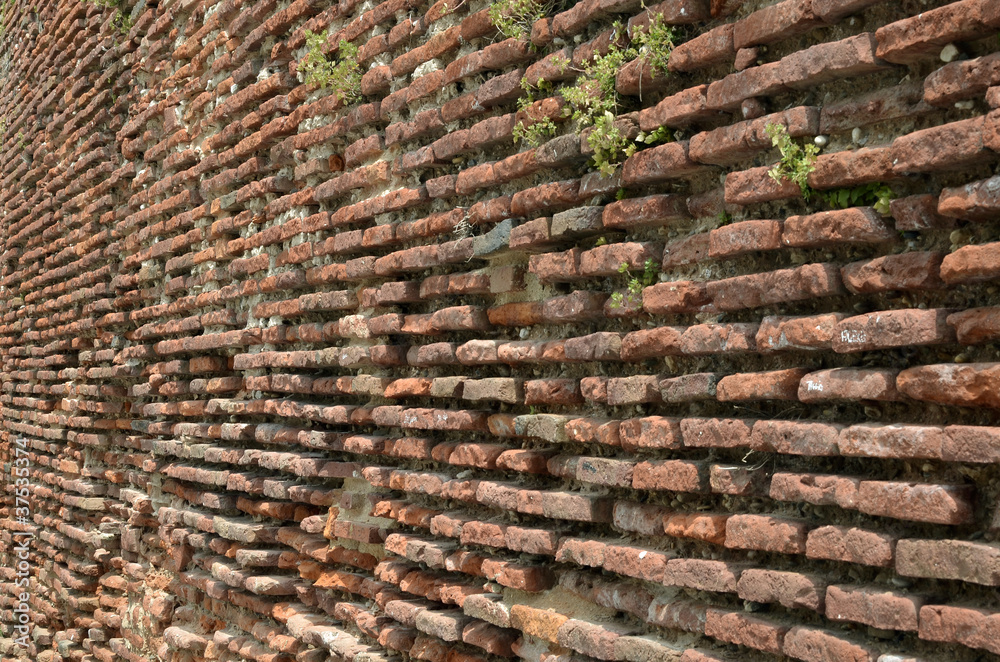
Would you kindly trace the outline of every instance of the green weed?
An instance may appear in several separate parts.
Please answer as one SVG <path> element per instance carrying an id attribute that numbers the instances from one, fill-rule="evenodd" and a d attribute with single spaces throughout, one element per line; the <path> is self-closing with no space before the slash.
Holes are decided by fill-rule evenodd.
<path id="1" fill-rule="evenodd" d="M 790 137 L 785 126 L 770 123 L 765 126 L 765 130 L 772 142 L 772 146 L 777 147 L 781 154 L 781 160 L 767 173 L 775 182 L 791 181 L 799 186 L 804 198 L 808 200 L 813 192 L 807 182 L 809 174 L 815 169 L 816 158 L 819 152 L 819 147 L 811 142 L 802 147 Z"/>
<path id="2" fill-rule="evenodd" d="M 666 75 L 668 71 L 667 67 L 670 55 L 674 47 L 675 34 L 673 28 L 665 22 L 662 13 L 653 13 L 650 18 L 649 24 L 644 27 L 638 27 L 633 30 L 632 42 L 636 47 L 639 55 L 650 67 L 655 75 Z"/>
<path id="3" fill-rule="evenodd" d="M 357 59 L 358 47 L 343 39 L 338 43 L 337 62 L 328 60 L 322 49 L 328 37 L 328 31 L 317 34 L 307 30 L 305 34 L 307 49 L 307 53 L 299 64 L 299 68 L 303 73 L 306 84 L 315 84 L 323 88 L 331 88 L 335 97 L 346 104 L 358 100 L 361 96 L 361 74 L 360 65 Z"/>
<path id="4" fill-rule="evenodd" d="M 507 38 L 522 40 L 528 40 L 534 22 L 545 17 L 554 5 L 538 0 L 499 0 L 491 5 L 488 11 L 488 16 L 495 27 Z"/>
<path id="5" fill-rule="evenodd" d="M 643 274 L 636 276 L 629 276 L 625 292 L 613 292 L 609 306 L 614 309 L 620 308 L 624 305 L 632 305 L 641 302 L 642 291 L 647 287 L 655 284 L 658 274 L 658 267 L 652 259 L 647 259 L 644 264 Z M 627 262 L 622 262 L 618 269 L 620 274 L 629 274 L 629 266 Z"/>
<path id="6" fill-rule="evenodd" d="M 885 184 L 878 182 L 872 182 L 851 188 L 837 189 L 823 192 L 822 196 L 828 205 L 836 209 L 844 209 L 859 206 L 872 206 L 879 214 L 886 215 L 890 214 L 890 202 L 894 197 L 893 191 Z"/>
<path id="7" fill-rule="evenodd" d="M 537 147 L 556 134 L 557 126 L 550 116 L 545 116 L 535 119 L 526 121 L 518 121 L 513 130 L 513 137 L 516 143 L 523 141 L 531 146 Z M 552 84 L 541 79 L 537 87 L 531 86 L 528 82 L 526 77 L 522 77 L 520 84 L 527 94 L 518 100 L 518 109 L 526 114 L 528 110 L 536 100 L 536 92 L 548 92 L 552 90 Z"/>

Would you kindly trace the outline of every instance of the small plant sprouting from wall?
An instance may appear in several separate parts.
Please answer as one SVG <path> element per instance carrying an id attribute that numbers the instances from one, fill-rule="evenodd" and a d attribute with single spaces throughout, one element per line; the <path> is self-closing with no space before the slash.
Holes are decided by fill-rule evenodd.
<path id="1" fill-rule="evenodd" d="M 124 13 L 119 9 L 117 9 L 114 18 L 113 16 L 112 24 L 123 36 L 127 36 L 134 25 L 134 21 L 132 20 L 131 16 Z"/>
<path id="2" fill-rule="evenodd" d="M 361 95 L 361 70 L 357 59 L 358 47 L 343 39 L 338 43 L 337 61 L 329 61 L 322 49 L 328 38 L 328 31 L 317 34 L 307 30 L 305 33 L 307 52 L 299 64 L 305 83 L 318 85 L 322 88 L 331 88 L 335 96 L 346 104 L 358 100 Z"/>
<path id="3" fill-rule="evenodd" d="M 661 126 L 649 132 L 640 131 L 635 139 L 634 143 L 628 146 L 625 151 L 625 156 L 632 156 L 637 150 L 639 144 L 652 145 L 673 141 L 673 133 L 665 126 Z"/>
<path id="4" fill-rule="evenodd" d="M 643 274 L 636 276 L 629 276 L 625 292 L 613 292 L 609 305 L 613 309 L 618 309 L 625 305 L 633 305 L 641 302 L 642 293 L 645 288 L 654 284 L 657 279 L 657 264 L 651 259 L 647 259 L 644 264 Z M 629 274 L 629 266 L 627 262 L 622 262 L 618 269 L 619 274 Z"/>
<path id="5" fill-rule="evenodd" d="M 124 36 L 128 35 L 134 25 L 134 22 L 130 14 L 125 13 L 123 10 L 124 5 L 123 0 L 84 0 L 102 8 L 115 10 L 111 24 L 118 32 Z"/>
<path id="6" fill-rule="evenodd" d="M 781 160 L 772 167 L 768 174 L 775 182 L 789 181 L 793 182 L 799 186 L 804 198 L 808 200 L 813 192 L 807 181 L 809 175 L 815 168 L 815 163 L 820 148 L 815 144 L 807 143 L 804 147 L 793 141 L 784 125 L 768 123 L 764 128 L 771 141 L 773 146 L 778 148 L 781 154 Z"/>
<path id="7" fill-rule="evenodd" d="M 620 99 L 616 89 L 617 75 L 625 63 L 637 57 L 648 58 L 651 68 L 660 73 L 666 73 L 666 64 L 674 46 L 672 29 L 664 22 L 661 14 L 654 14 L 647 29 L 635 29 L 634 46 L 622 47 L 615 43 L 614 35 L 622 33 L 623 25 L 615 23 L 611 44 L 606 53 L 597 53 L 579 69 L 575 84 L 562 86 L 557 92 L 568 103 L 564 113 L 573 123 L 576 133 L 581 134 L 588 129 L 587 144 L 593 151 L 593 163 L 602 176 L 610 177 L 625 157 L 633 155 L 640 144 L 650 145 L 671 140 L 671 133 L 664 127 L 648 133 L 642 132 L 633 143 L 616 122 Z M 520 122 L 514 127 L 514 138 L 518 141 L 523 140 L 534 146 L 555 135 L 557 127 L 550 117 L 529 123 Z M 524 110 L 535 101 L 534 92 L 551 90 L 551 84 L 540 80 L 538 87 L 532 87 L 522 78 L 522 86 L 528 94 L 519 101 L 519 109 Z M 564 58 L 554 60 L 553 64 L 563 72 L 571 63 Z"/>
<path id="8" fill-rule="evenodd" d="M 633 48 L 624 49 L 612 46 L 605 55 L 598 53 L 582 68 L 575 85 L 562 87 L 562 96 L 569 105 L 572 120 L 575 124 L 578 132 L 589 127 L 593 127 L 587 138 L 587 143 L 594 151 L 594 163 L 603 176 L 609 176 L 615 171 L 616 162 L 627 146 L 627 139 L 615 122 L 618 105 L 618 97 L 615 87 L 617 73 L 628 59 L 636 55 Z"/>
<path id="9" fill-rule="evenodd" d="M 837 189 L 823 192 L 822 196 L 829 206 L 835 209 L 844 209 L 857 206 L 872 206 L 880 215 L 888 215 L 890 211 L 890 202 L 895 197 L 892 190 L 888 185 L 878 182 L 872 182 L 851 188 Z"/>
<path id="10" fill-rule="evenodd" d="M 673 28 L 665 22 L 662 14 L 652 13 L 647 27 L 638 26 L 633 30 L 632 41 L 636 48 L 640 57 L 649 65 L 655 75 L 664 76 L 668 74 L 668 64 L 670 55 L 674 47 L 675 34 Z"/>
<path id="11" fill-rule="evenodd" d="M 554 4 L 535 0 L 499 0 L 490 6 L 488 14 L 491 21 L 504 37 L 525 40 L 529 38 L 534 22 L 546 16 L 553 8 Z"/>
<path id="12" fill-rule="evenodd" d="M 518 121 L 513 130 L 513 137 L 516 143 L 523 141 L 532 147 L 536 147 L 555 135 L 557 128 L 551 117 L 545 116 L 539 118 L 526 121 Z M 541 79 L 537 87 L 529 84 L 526 77 L 521 77 L 520 86 L 527 93 L 518 100 L 518 110 L 523 113 L 527 113 L 536 100 L 535 92 L 548 92 L 552 90 L 552 84 Z"/>

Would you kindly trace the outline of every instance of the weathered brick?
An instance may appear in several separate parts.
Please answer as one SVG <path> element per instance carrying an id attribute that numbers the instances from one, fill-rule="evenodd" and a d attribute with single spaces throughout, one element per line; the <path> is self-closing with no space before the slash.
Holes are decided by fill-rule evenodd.
<path id="1" fill-rule="evenodd" d="M 838 526 L 823 526 L 809 531 L 806 544 L 806 556 L 815 559 L 827 559 L 880 567 L 891 566 L 895 557 L 896 537 L 858 528 Z"/>
<path id="2" fill-rule="evenodd" d="M 924 540 L 906 539 L 899 541 L 896 547 L 896 571 L 903 576 L 958 580 L 992 586 L 1000 584 L 1000 549 L 991 544 L 951 540 Z"/>

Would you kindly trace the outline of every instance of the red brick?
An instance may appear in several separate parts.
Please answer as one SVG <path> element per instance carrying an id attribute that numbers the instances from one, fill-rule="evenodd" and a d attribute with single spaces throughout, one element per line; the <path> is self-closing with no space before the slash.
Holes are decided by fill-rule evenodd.
<path id="1" fill-rule="evenodd" d="M 802 192 L 798 185 L 789 180 L 775 181 L 770 175 L 773 166 L 763 166 L 741 171 L 728 173 L 725 180 L 725 203 L 732 205 L 748 205 L 779 200 L 802 198 Z"/>
<path id="2" fill-rule="evenodd" d="M 918 627 L 918 613 L 923 604 L 921 597 L 904 595 L 877 587 L 829 586 L 826 595 L 827 615 L 831 620 L 859 622 L 879 629 L 890 630 L 917 631 Z"/>
<path id="3" fill-rule="evenodd" d="M 903 399 L 896 387 L 896 377 L 899 370 L 876 368 L 836 368 L 829 370 L 816 371 L 809 374 L 800 382 L 798 396 L 800 401 L 807 402 L 844 401 L 859 400 L 898 401 Z"/>
<path id="4" fill-rule="evenodd" d="M 684 445 L 690 447 L 725 448 L 737 448 L 749 446 L 753 421 L 740 419 L 700 418 L 686 418 L 681 420 L 680 427 Z"/>
<path id="5" fill-rule="evenodd" d="M 944 254 L 937 252 L 909 252 L 884 256 L 870 260 L 854 262 L 844 266 L 841 271 L 845 287 L 853 293 L 874 293 L 898 290 L 932 290 L 944 288 L 944 284 L 939 275 L 941 264 Z"/>
<path id="6" fill-rule="evenodd" d="M 955 226 L 956 220 L 938 213 L 938 196 L 930 194 L 920 194 L 890 200 L 890 211 L 895 221 L 895 228 L 901 231 L 950 228 Z"/>
<path id="7" fill-rule="evenodd" d="M 750 568 L 742 572 L 736 589 L 741 599 L 762 603 L 778 603 L 790 609 L 802 608 L 822 613 L 824 609 L 825 581 L 818 577 L 794 572 L 787 572 Z"/>
<path id="8" fill-rule="evenodd" d="M 690 158 L 688 141 L 678 141 L 664 144 L 640 151 L 627 159 L 622 166 L 622 185 L 631 186 L 647 184 L 685 177 L 702 171 L 705 167 Z M 608 222 L 605 216 L 605 225 L 611 227 Z M 629 227 L 619 224 L 612 227 Z"/>
<path id="9" fill-rule="evenodd" d="M 835 330 L 833 341 L 833 349 L 841 353 L 882 349 L 894 347 L 943 344 L 955 341 L 954 331 L 945 321 L 952 311 L 937 309 L 911 309 L 901 310 L 880 311 L 845 319 L 839 323 Z"/>
<path id="10" fill-rule="evenodd" d="M 699 162 L 725 166 L 732 165 L 760 153 L 771 149 L 772 141 L 765 128 L 769 125 L 784 126 L 788 135 L 794 138 L 817 135 L 819 123 L 819 108 L 806 106 L 791 109 L 697 134 L 691 138 L 690 157 Z"/>
<path id="11" fill-rule="evenodd" d="M 839 440 L 840 453 L 846 456 L 898 458 L 912 459 L 917 458 L 940 458 L 943 441 L 945 436 L 942 428 L 934 426 L 921 426 L 917 425 L 865 423 L 850 426 L 842 431 Z"/>
<path id="12" fill-rule="evenodd" d="M 707 286 L 703 283 L 688 281 L 672 281 L 657 284 L 644 288 L 642 295 L 642 306 L 644 311 L 654 314 L 659 314 L 685 312 L 695 312 L 712 300 Z"/>
<path id="13" fill-rule="evenodd" d="M 941 364 L 915 367 L 902 371 L 897 378 L 897 387 L 902 394 L 915 399 L 943 404 L 972 407 L 1000 407 L 1000 363 L 972 363 L 968 364 Z"/>
<path id="14" fill-rule="evenodd" d="M 584 399 L 591 402 L 607 403 L 608 400 L 607 387 L 610 378 L 602 377 L 585 377 L 580 380 L 581 393 Z"/>
<path id="15" fill-rule="evenodd" d="M 987 650 L 994 653 L 1000 653 L 1000 614 L 978 609 L 948 606 L 928 605 L 921 608 L 919 614 L 919 636 L 921 640 L 963 644 L 970 648 Z"/>
<path id="16" fill-rule="evenodd" d="M 784 642 L 784 653 L 792 658 L 808 662 L 874 662 L 876 653 L 866 648 L 827 631 L 801 626 L 793 628 L 786 634 Z"/>
<path id="17" fill-rule="evenodd" d="M 817 85 L 843 78 L 855 77 L 873 73 L 887 69 L 890 65 L 876 57 L 877 42 L 873 33 L 864 33 L 837 41 L 818 44 L 790 54 L 781 60 L 782 70 L 782 82 L 789 87 L 797 89 L 809 89 Z M 812 5 L 812 0 L 803 2 L 799 1 L 800 5 Z M 772 7 L 788 4 L 789 0 L 781 3 Z M 735 33 L 739 34 L 739 23 Z"/>
<path id="18" fill-rule="evenodd" d="M 618 201 L 605 206 L 603 213 L 603 223 L 606 228 L 629 228 L 652 225 L 666 225 L 688 218 L 686 200 L 683 196 L 666 194 L 639 198 L 635 198 Z"/>
<path id="19" fill-rule="evenodd" d="M 656 583 L 662 583 L 667 562 L 667 555 L 660 551 L 627 546 L 608 544 L 605 549 L 603 569 L 607 571 Z"/>
<path id="20" fill-rule="evenodd" d="M 941 459 L 950 462 L 989 463 L 1000 460 L 1000 428 L 972 426 L 953 425 L 945 427 L 941 449 Z"/>
<path id="21" fill-rule="evenodd" d="M 888 535 L 857 528 L 837 526 L 822 526 L 809 532 L 806 544 L 806 554 L 808 558 L 834 560 L 879 567 L 885 567 L 891 565 L 894 559 L 896 538 Z"/>
<path id="22" fill-rule="evenodd" d="M 653 417 L 628 419 L 620 423 L 619 428 L 620 445 L 627 451 L 632 451 L 642 448 L 679 448 L 681 444 L 681 431 L 679 421 L 675 418 L 655 416 Z"/>
<path id="23" fill-rule="evenodd" d="M 806 550 L 806 538 L 809 528 L 807 524 L 798 521 L 760 515 L 734 515 L 727 521 L 726 547 L 738 549 L 750 549 L 791 554 L 803 554 Z"/>
<path id="24" fill-rule="evenodd" d="M 693 373 L 660 381 L 661 397 L 664 402 L 672 403 L 711 400 L 716 399 L 716 386 L 720 376 L 715 373 Z"/>
<path id="25" fill-rule="evenodd" d="M 759 251 L 776 250 L 782 247 L 782 222 L 771 220 L 754 220 L 735 223 L 711 231 L 709 245 L 709 255 L 714 258 L 729 258 Z"/>
<path id="26" fill-rule="evenodd" d="M 737 612 L 726 612 L 718 609 L 710 608 L 707 613 L 705 632 L 706 636 L 775 654 L 781 654 L 784 637 L 789 627 L 767 618 L 747 615 Z"/>
<path id="27" fill-rule="evenodd" d="M 951 579 L 992 586 L 1000 585 L 1000 549 L 994 544 L 980 543 L 952 540 L 917 540 L 907 539 L 899 541 L 896 547 L 896 572 L 902 576 L 942 579 Z"/>
<path id="28" fill-rule="evenodd" d="M 983 57 L 959 61 L 946 64 L 930 74 L 924 81 L 924 99 L 931 105 L 944 108 L 950 107 L 957 101 L 978 97 L 985 94 L 990 86 L 1000 83 L 1000 54 L 994 53 Z"/>
<path id="29" fill-rule="evenodd" d="M 992 160 L 995 154 L 984 145 L 983 134 L 984 117 L 977 117 L 914 132 L 898 138 L 892 143 L 891 152 L 894 173 L 930 172 L 967 167 Z"/>
<path id="30" fill-rule="evenodd" d="M 680 460 L 667 460 L 665 461 L 641 462 L 635 466 L 632 482 L 632 487 L 636 489 L 659 490 L 666 490 L 684 492 L 703 492 L 707 490 L 707 469 L 702 463 Z"/>
<path id="31" fill-rule="evenodd" d="M 860 479 L 842 476 L 817 474 L 786 473 L 780 472 L 772 476 L 769 495 L 772 499 L 780 501 L 800 501 L 818 505 L 832 505 L 847 509 L 858 509 Z"/>
<path id="32" fill-rule="evenodd" d="M 509 449 L 500 454 L 497 458 L 496 462 L 496 466 L 501 469 L 526 473 L 547 474 L 547 462 L 549 453 L 545 452 L 523 449 Z"/>
<path id="33" fill-rule="evenodd" d="M 784 223 L 782 237 L 782 245 L 803 248 L 811 248 L 842 244 L 859 244 L 882 243 L 896 239 L 896 235 L 873 209 L 865 207 L 821 212 L 805 216 L 791 216 Z"/>
<path id="34" fill-rule="evenodd" d="M 808 372 L 806 369 L 793 368 L 789 369 L 762 373 L 745 373 L 726 376 L 720 380 L 717 386 L 717 396 L 720 401 L 766 400 L 770 399 L 787 400 L 797 400 L 799 383 Z"/>
<path id="35" fill-rule="evenodd" d="M 944 45 L 952 42 L 973 40 L 993 33 L 996 28 L 997 18 L 995 9 L 988 0 L 962 0 L 889 24 L 878 29 L 876 35 L 879 43 L 877 55 L 891 62 L 904 64 L 936 56 Z"/>
<path id="36" fill-rule="evenodd" d="M 1000 217 L 1000 175 L 988 179 L 976 181 L 962 186 L 942 189 L 938 206 L 938 213 L 948 217 L 963 218 L 973 220 L 991 220 Z"/>
<path id="37" fill-rule="evenodd" d="M 681 353 L 688 355 L 705 355 L 723 353 L 735 353 L 752 352 L 755 348 L 755 336 L 758 328 L 756 324 L 735 323 L 733 324 L 702 324 L 689 327 L 683 334 L 681 340 Z"/>
<path id="38" fill-rule="evenodd" d="M 529 566 L 497 559 L 490 558 L 483 561 L 482 569 L 485 577 L 507 587 L 534 593 L 546 590 L 553 586 L 555 579 L 553 573 L 548 568 L 536 566 Z"/>
<path id="39" fill-rule="evenodd" d="M 665 507 L 649 504 L 643 504 L 624 501 L 615 501 L 613 516 L 613 522 L 616 527 L 622 530 L 652 536 L 662 535 L 664 518 L 670 512 Z"/>
<path id="40" fill-rule="evenodd" d="M 948 324 L 955 329 L 958 342 L 964 345 L 977 344 L 1000 337 L 1000 307 L 987 307 L 985 308 L 974 308 L 952 314 L 947 319 Z"/>
<path id="41" fill-rule="evenodd" d="M 650 242 L 623 242 L 597 247 L 580 253 L 580 274 L 590 277 L 599 276 L 613 276 L 622 272 L 622 265 L 626 265 L 628 271 L 643 271 L 647 263 L 655 265 L 659 263 L 662 251 L 662 245 Z"/>
<path id="42" fill-rule="evenodd" d="M 581 278 L 580 263 L 581 250 L 577 247 L 568 251 L 557 253 L 548 253 L 530 256 L 528 269 L 537 279 L 543 283 L 570 282 Z"/>
<path id="43" fill-rule="evenodd" d="M 967 245 L 944 257 L 941 267 L 941 278 L 950 285 L 965 283 L 975 283 L 1000 278 L 1000 242 L 978 245 Z"/>
<path id="44" fill-rule="evenodd" d="M 734 47 L 739 49 L 758 44 L 769 44 L 808 31 L 822 23 L 812 11 L 811 2 L 807 0 L 785 0 L 757 11 L 734 24 Z"/>
<path id="45" fill-rule="evenodd" d="M 972 522 L 974 510 L 974 489 L 969 486 L 923 484 L 919 483 L 876 481 L 862 481 L 858 493 L 858 509 L 866 514 L 890 517 L 898 519 L 954 525 Z"/>
<path id="46" fill-rule="evenodd" d="M 716 515 L 700 513 L 683 514 L 679 513 L 664 518 L 662 530 L 669 536 L 694 539 L 721 545 L 725 540 L 727 515 Z"/>
<path id="47" fill-rule="evenodd" d="M 664 576 L 664 584 L 715 592 L 735 592 L 740 572 L 742 567 L 722 561 L 718 561 L 698 559 L 672 559 L 667 562 L 667 569 Z"/>
<path id="48" fill-rule="evenodd" d="M 601 541 L 570 538 L 565 538 L 560 541 L 555 560 L 563 562 L 570 561 L 584 566 L 599 567 L 603 564 L 606 545 Z"/>
<path id="49" fill-rule="evenodd" d="M 780 62 L 771 62 L 731 74 L 720 80 L 716 80 L 709 85 L 706 104 L 709 109 L 731 111 L 736 110 L 744 100 L 754 97 L 767 97 L 785 90 L 782 66 Z M 793 2 L 803 2 L 803 0 L 785 0 Z M 729 197 L 727 192 L 727 202 Z"/>
<path id="50" fill-rule="evenodd" d="M 818 189 L 847 188 L 873 182 L 883 182 L 899 179 L 901 176 L 893 173 L 891 149 L 883 147 L 844 151 L 819 155 L 816 160 L 814 168 L 807 178 L 808 185 Z"/>
<path id="51" fill-rule="evenodd" d="M 565 425 L 565 431 L 569 440 L 581 443 L 602 443 L 607 445 L 616 446 L 620 445 L 619 433 L 620 421 L 616 420 L 583 418 L 569 420 Z"/>
<path id="52" fill-rule="evenodd" d="M 688 72 L 734 58 L 736 53 L 733 41 L 733 24 L 727 23 L 708 30 L 676 46 L 671 55 L 668 66 L 671 71 L 680 72 Z"/>
<path id="53" fill-rule="evenodd" d="M 642 110 L 638 114 L 640 129 L 644 131 L 651 131 L 661 126 L 676 127 L 684 127 L 695 121 L 714 117 L 716 113 L 707 109 L 707 101 L 708 85 L 702 84 L 687 88 L 660 101 L 656 106 Z M 683 43 L 677 46 L 683 54 L 678 57 L 678 49 L 673 50 L 667 67 L 673 66 L 676 58 L 683 58 L 688 49 Z M 725 39 L 724 31 L 720 31 L 717 35 Z M 687 146 L 682 147 L 685 158 L 687 154 Z M 714 30 L 707 34 L 716 35 Z"/>
<path id="54" fill-rule="evenodd" d="M 579 381 L 574 379 L 548 379 L 546 380 L 530 380 L 525 383 L 525 405 L 538 404 L 563 405 L 580 404 L 584 401 L 581 394 Z"/>
<path id="55" fill-rule="evenodd" d="M 487 310 L 487 314 L 491 323 L 500 326 L 530 326 L 538 323 L 543 319 L 542 305 L 538 302 L 516 302 L 492 307 Z"/>
<path id="56" fill-rule="evenodd" d="M 842 313 L 830 313 L 811 316 L 794 317 L 774 316 L 766 316 L 762 319 L 756 339 L 758 351 L 764 352 L 794 349 L 801 350 L 831 349 L 836 325 L 847 316 Z"/>
<path id="57" fill-rule="evenodd" d="M 662 356 L 677 355 L 681 353 L 681 339 L 686 327 L 657 327 L 657 328 L 631 332 L 624 337 L 621 342 L 621 360 L 626 361 L 637 361 Z"/>
<path id="58" fill-rule="evenodd" d="M 815 298 L 838 295 L 844 292 L 838 268 L 831 264 L 808 264 L 800 267 L 734 277 L 707 283 L 708 294 L 718 310 L 731 311 Z"/>
<path id="59" fill-rule="evenodd" d="M 709 480 L 712 492 L 737 496 L 760 496 L 766 492 L 767 478 L 759 466 L 749 465 L 721 465 L 715 464 L 711 466 Z"/>

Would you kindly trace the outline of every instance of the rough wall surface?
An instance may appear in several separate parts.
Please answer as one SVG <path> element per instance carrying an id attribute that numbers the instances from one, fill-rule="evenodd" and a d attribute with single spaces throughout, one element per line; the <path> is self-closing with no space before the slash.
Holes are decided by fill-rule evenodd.
<path id="1" fill-rule="evenodd" d="M 995 279 L 1000 278 L 1000 86 L 1000 1 L 670 0 L 646 9 L 636 0 L 590 0 L 554 7 L 523 42 L 496 35 L 483 0 L 340 0 L 146 0 L 118 9 L 71 0 L 7 0 L 0 7 L 0 287 L 4 517 L 0 538 L 4 660 L 27 654 L 36 660 L 480 661 L 656 661 L 963 662 L 1000 660 L 1000 417 L 1000 316 Z M 557 135 L 536 148 L 513 142 L 522 79 L 570 82 L 593 54 L 628 42 L 651 11 L 678 28 L 668 76 L 637 60 L 620 68 L 618 126 L 630 137 L 668 126 L 673 140 L 640 147 L 610 178 L 593 171 L 588 142 L 546 94 L 529 112 L 554 117 Z M 308 31 L 326 30 L 332 55 L 343 38 L 359 47 L 363 98 L 350 105 L 298 77 Z M 770 124 L 823 148 L 808 179 L 813 195 L 767 174 L 779 156 L 766 132 Z M 890 214 L 865 205 L 834 209 L 823 191 L 889 185 Z M 31 635 L 16 639 L 21 592 L 26 592 Z"/>

